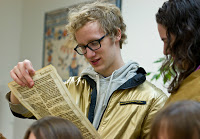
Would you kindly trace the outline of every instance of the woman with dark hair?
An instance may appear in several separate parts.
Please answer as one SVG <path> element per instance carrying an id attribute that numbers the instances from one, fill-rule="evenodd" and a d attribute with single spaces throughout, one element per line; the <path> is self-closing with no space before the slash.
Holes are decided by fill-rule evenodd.
<path id="1" fill-rule="evenodd" d="M 67 120 L 59 117 L 49 116 L 48 116 L 34 122 L 29 128 L 26 132 L 24 139 L 83 139 L 83 138 L 80 131 L 79 130 L 74 124 Z"/>
<path id="2" fill-rule="evenodd" d="M 164 43 L 164 47 L 163 52 L 166 56 L 166 59 L 161 67 L 161 71 L 163 71 L 164 79 L 167 75 L 165 71 L 169 71 L 173 74 L 173 79 L 168 88 L 168 92 L 172 94 L 171 95 L 166 103 L 166 104 L 180 100 L 185 100 L 189 99 L 193 100 L 200 101 L 200 70 L 198 70 L 200 67 L 200 0 L 170 0 L 166 2 L 161 6 L 158 11 L 156 15 L 156 20 L 158 24 L 158 29 L 161 39 Z"/>
<path id="3" fill-rule="evenodd" d="M 174 103 L 169 105 L 163 109 L 159 112 L 158 112 L 153 121 L 150 134 L 150 139 L 200 139 L 200 103 L 195 101 L 191 101 L 187 100 L 188 101 L 178 101 Z"/>

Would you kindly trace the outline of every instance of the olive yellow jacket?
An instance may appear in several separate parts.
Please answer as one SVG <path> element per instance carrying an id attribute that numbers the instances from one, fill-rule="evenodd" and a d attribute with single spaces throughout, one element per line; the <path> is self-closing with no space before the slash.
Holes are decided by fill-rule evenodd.
<path id="1" fill-rule="evenodd" d="M 189 75 L 186 79 L 184 79 L 180 86 L 178 90 L 172 94 L 170 96 L 165 105 L 167 105 L 173 103 L 177 101 L 186 100 L 192 100 L 200 102 L 200 70 L 196 70 L 198 71 L 195 71 Z"/>
<path id="2" fill-rule="evenodd" d="M 162 108 L 167 98 L 167 97 L 161 90 L 157 88 L 152 84 L 147 81 L 136 87 L 134 87 L 127 89 L 120 89 L 114 92 L 110 98 L 106 108 L 100 122 L 99 126 L 97 130 L 103 139 L 140 139 L 147 138 L 149 133 L 150 129 L 151 122 L 154 116 L 159 109 Z M 88 118 L 88 114 L 90 106 L 91 99 L 90 93 L 92 89 L 86 80 L 82 79 L 80 78 L 70 78 L 66 85 L 70 92 L 77 92 L 71 94 L 73 97 L 76 103 L 81 109 Z"/>
<path id="3" fill-rule="evenodd" d="M 117 90 L 113 92 L 108 101 L 108 103 L 104 111 L 97 129 L 98 132 L 103 139 L 144 139 L 148 138 L 148 135 L 150 130 L 151 122 L 157 111 L 162 108 L 167 98 L 167 97 L 161 90 L 157 88 L 152 84 L 147 81 L 144 74 L 139 73 L 132 79 L 120 86 Z M 66 84 L 69 91 L 74 99 L 75 102 L 86 116 L 90 119 L 91 111 L 92 106 L 91 106 L 93 98 L 91 92 L 94 92 L 95 88 L 94 81 L 87 76 L 82 77 L 70 77 Z M 22 108 L 16 110 L 10 102 L 10 107 L 12 111 L 15 116 L 23 118 L 27 117 L 30 118 L 34 118 L 32 114 L 28 111 Z M 9 100 L 9 93 L 7 97 Z"/>

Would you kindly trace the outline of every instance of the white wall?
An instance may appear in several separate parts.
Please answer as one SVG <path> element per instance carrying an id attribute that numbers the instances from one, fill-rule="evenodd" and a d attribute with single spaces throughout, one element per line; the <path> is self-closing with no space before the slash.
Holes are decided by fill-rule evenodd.
<path id="1" fill-rule="evenodd" d="M 21 55 L 20 60 L 29 59 L 31 60 L 36 70 L 42 67 L 43 42 L 44 22 L 44 16 L 45 12 L 47 12 L 58 9 L 70 6 L 81 2 L 87 1 L 89 0 L 61 0 L 57 1 L 53 0 L 23 0 L 24 7 L 23 14 L 23 29 L 22 36 L 21 51 Z"/>
<path id="2" fill-rule="evenodd" d="M 127 34 L 128 38 L 127 43 L 123 48 L 122 51 L 122 55 L 125 61 L 132 60 L 137 62 L 141 65 L 140 66 L 145 68 L 146 72 L 156 72 L 161 65 L 159 64 L 153 64 L 154 61 L 161 57 L 163 57 L 163 43 L 162 43 L 157 30 L 157 24 L 155 18 L 155 14 L 157 13 L 159 6 L 160 8 L 165 0 L 123 0 L 122 7 L 122 14 L 124 18 L 125 22 L 127 26 Z M 161 79 L 158 81 L 152 81 L 156 86 L 160 88 L 166 93 L 166 89 L 163 87 L 163 83 Z M 152 75 L 148 76 L 147 77 L 147 81 L 151 79 Z"/>
<path id="3" fill-rule="evenodd" d="M 44 14 L 46 12 L 61 8 L 66 7 L 82 2 L 86 1 L 88 0 L 61 0 L 57 1 L 53 0 L 0 0 L 0 15 L 1 19 L 0 22 L 0 49 L 1 47 L 0 56 L 0 116 L 0 132 L 9 139 L 22 139 L 26 130 L 32 122 L 32 120 L 28 120 L 20 119 L 14 117 L 9 110 L 8 104 L 5 99 L 5 95 L 9 90 L 6 84 L 11 81 L 10 77 L 9 72 L 17 63 L 17 62 L 25 59 L 30 59 L 33 63 L 36 70 L 42 67 L 43 40 Z"/>
<path id="4" fill-rule="evenodd" d="M 9 74 L 10 69 L 12 68 L 14 64 L 16 64 L 18 60 L 19 62 L 20 50 L 20 40 L 22 28 L 21 29 L 22 23 L 21 25 L 22 13 L 22 0 L 0 0 L 0 132 L 1 132 L 9 139 L 11 139 L 13 134 L 13 128 L 14 118 L 9 110 L 8 104 L 5 99 L 5 95 L 9 90 L 7 86 L 7 83 L 11 81 Z"/>
<path id="5" fill-rule="evenodd" d="M 28 127 L 32 122 L 31 120 L 26 120 L 15 118 L 12 115 L 9 110 L 8 105 L 4 98 L 5 95 L 9 90 L 6 84 L 11 81 L 9 75 L 9 71 L 16 65 L 18 61 L 21 61 L 25 59 L 30 59 L 32 62 L 36 70 L 42 68 L 43 41 L 44 21 L 44 16 L 45 12 L 51 11 L 57 9 L 70 6 L 79 2 L 88 1 L 86 0 L 61 0 L 57 1 L 53 0 L 0 0 L 0 49 L 1 47 L 0 56 L 0 66 L 1 64 L 0 73 L 0 131 L 9 139 L 19 139 L 23 138 L 24 133 Z M 122 55 L 125 61 L 131 60 L 136 61 L 149 72 L 150 71 L 154 72 L 158 69 L 158 65 L 152 63 L 157 59 L 162 56 L 162 43 L 158 35 L 156 22 L 155 21 L 155 14 L 160 6 L 161 6 L 164 0 L 122 0 L 122 12 L 125 22 L 127 25 L 128 43 L 123 47 L 122 51 Z M 162 86 L 162 82 L 154 82 L 155 84 L 166 92 Z M 148 81 L 150 78 L 148 76 Z"/>

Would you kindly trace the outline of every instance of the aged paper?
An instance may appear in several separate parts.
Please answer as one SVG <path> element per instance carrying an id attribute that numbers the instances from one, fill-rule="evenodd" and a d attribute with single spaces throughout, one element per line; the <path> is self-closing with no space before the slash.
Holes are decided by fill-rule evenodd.
<path id="1" fill-rule="evenodd" d="M 51 65 L 49 65 L 37 71 L 33 77 L 33 79 L 35 84 L 32 89 L 27 87 L 22 87 L 15 82 L 14 81 L 9 83 L 8 84 L 8 85 L 10 89 L 22 104 L 23 105 L 38 119 L 48 115 L 58 116 L 69 120 L 75 124 L 80 130 L 85 139 L 96 139 L 100 138 L 100 136 L 96 130 L 86 117 L 74 102 L 70 94 L 70 93 L 64 84 L 61 78 L 58 74 L 55 68 Z"/>

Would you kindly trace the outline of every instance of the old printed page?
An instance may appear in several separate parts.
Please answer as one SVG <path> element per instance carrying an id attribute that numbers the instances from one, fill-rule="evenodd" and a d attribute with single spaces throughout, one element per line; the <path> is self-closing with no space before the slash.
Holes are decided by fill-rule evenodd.
<path id="1" fill-rule="evenodd" d="M 96 130 L 86 117 L 78 107 L 73 100 L 68 90 L 64 84 L 61 78 L 58 74 L 55 68 L 51 65 L 49 65 L 37 71 L 33 77 L 33 78 L 35 85 L 31 88 L 26 87 L 22 87 L 15 82 L 14 81 L 9 83 L 8 84 L 8 85 L 10 89 L 18 99 L 21 103 L 23 105 L 38 119 L 48 115 L 58 116 L 69 120 L 75 124 L 80 130 L 85 139 L 96 139 L 100 138 L 100 136 Z"/>

